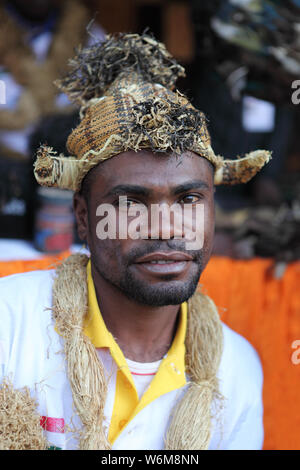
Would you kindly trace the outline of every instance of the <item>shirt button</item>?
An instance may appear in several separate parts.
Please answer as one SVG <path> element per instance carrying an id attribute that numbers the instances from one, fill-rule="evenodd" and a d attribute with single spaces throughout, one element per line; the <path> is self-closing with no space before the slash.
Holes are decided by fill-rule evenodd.
<path id="1" fill-rule="evenodd" d="M 119 428 L 122 429 L 125 425 L 127 422 L 127 420 L 123 419 L 125 420 L 121 420 L 119 423 Z"/>

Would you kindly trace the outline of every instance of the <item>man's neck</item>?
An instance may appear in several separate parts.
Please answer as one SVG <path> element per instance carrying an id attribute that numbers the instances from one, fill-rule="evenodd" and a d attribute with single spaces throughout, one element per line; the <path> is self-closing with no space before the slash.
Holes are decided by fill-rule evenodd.
<path id="1" fill-rule="evenodd" d="M 162 358 L 170 348 L 176 332 L 180 307 L 177 305 L 172 305 L 160 307 L 152 307 L 139 304 L 128 298 L 118 289 L 103 278 L 92 265 L 92 275 L 98 303 L 102 316 L 107 328 L 111 333 L 117 342 L 126 358 L 139 362 L 154 362 Z"/>

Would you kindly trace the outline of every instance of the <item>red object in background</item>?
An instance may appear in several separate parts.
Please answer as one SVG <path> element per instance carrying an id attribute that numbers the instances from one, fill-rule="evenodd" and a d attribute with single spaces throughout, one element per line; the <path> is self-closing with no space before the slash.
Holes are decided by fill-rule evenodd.
<path id="1" fill-rule="evenodd" d="M 50 236 L 46 239 L 45 244 L 46 252 L 56 252 L 60 251 L 62 246 L 66 247 L 70 247 L 72 243 L 73 237 L 72 238 L 72 233 L 60 233 Z"/>
<path id="2" fill-rule="evenodd" d="M 38 188 L 39 207 L 36 213 L 35 222 L 35 228 L 34 243 L 36 248 L 42 252 L 51 253 L 57 253 L 69 249 L 73 241 L 74 219 L 72 212 L 72 192 L 58 189 L 48 188 Z"/>

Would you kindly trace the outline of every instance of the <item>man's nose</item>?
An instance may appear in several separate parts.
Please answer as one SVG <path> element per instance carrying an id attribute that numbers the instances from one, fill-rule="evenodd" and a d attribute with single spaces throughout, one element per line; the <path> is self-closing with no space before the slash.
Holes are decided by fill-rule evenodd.
<path id="1" fill-rule="evenodd" d="M 158 204 L 153 204 L 150 208 L 150 212 L 148 218 L 148 238 L 157 239 L 174 239 L 178 238 L 180 239 L 184 237 L 183 229 L 183 225 L 182 210 L 179 204 L 170 206 L 166 203 Z"/>

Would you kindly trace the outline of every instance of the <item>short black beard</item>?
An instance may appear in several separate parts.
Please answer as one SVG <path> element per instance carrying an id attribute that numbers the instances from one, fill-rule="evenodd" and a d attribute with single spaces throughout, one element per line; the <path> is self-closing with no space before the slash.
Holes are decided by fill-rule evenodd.
<path id="1" fill-rule="evenodd" d="M 140 304 L 154 307 L 158 307 L 170 305 L 178 305 L 188 300 L 194 293 L 197 287 L 201 274 L 204 269 L 203 254 L 203 250 L 192 252 L 184 249 L 182 244 L 169 242 L 156 242 L 148 245 L 147 251 L 143 246 L 142 250 L 134 250 L 124 262 L 125 266 L 118 278 L 111 274 L 109 270 L 102 269 L 98 265 L 96 268 L 99 274 L 108 282 L 123 292 L 126 297 Z M 189 253 L 193 258 L 193 263 L 196 268 L 187 281 L 179 281 L 174 279 L 174 275 L 164 276 L 161 282 L 151 285 L 136 278 L 131 268 L 134 261 L 140 256 L 156 251 L 165 251 L 167 246 L 175 250 Z"/>
<path id="2" fill-rule="evenodd" d="M 165 276 L 162 286 L 146 284 L 135 279 L 130 270 L 127 271 L 127 275 L 122 279 L 117 287 L 129 298 L 140 304 L 154 307 L 158 307 L 170 305 L 178 305 L 188 300 L 194 293 L 197 287 L 200 277 L 203 268 L 199 265 L 197 271 L 189 280 L 184 282 L 180 281 L 173 281 Z"/>

